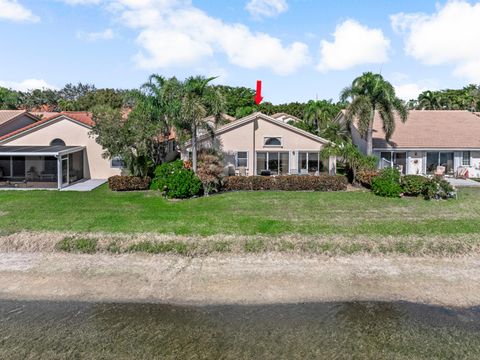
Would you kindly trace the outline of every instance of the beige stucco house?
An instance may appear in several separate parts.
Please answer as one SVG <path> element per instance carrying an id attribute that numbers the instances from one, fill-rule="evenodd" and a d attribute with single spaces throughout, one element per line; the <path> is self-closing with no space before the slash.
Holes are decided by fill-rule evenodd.
<path id="1" fill-rule="evenodd" d="M 198 140 L 198 148 L 214 148 L 223 154 L 225 168 L 229 175 L 257 175 L 318 174 L 322 172 L 334 172 L 334 159 L 321 159 L 320 152 L 329 141 L 288 124 L 281 120 L 258 112 L 232 122 L 215 130 L 213 135 L 207 134 L 200 136 Z M 188 142 L 182 154 L 182 159 L 188 159 L 191 153 L 191 144 Z"/>
<path id="2" fill-rule="evenodd" d="M 390 140 L 386 141 L 379 113 L 375 114 L 373 126 L 373 154 L 379 158 L 379 168 L 393 166 L 399 168 L 403 174 L 420 174 L 425 175 L 434 173 L 438 166 L 445 167 L 446 175 L 455 175 L 461 170 L 468 170 L 464 173 L 469 177 L 476 178 L 480 177 L 480 115 L 467 111 L 439 110 L 432 111 L 424 110 L 411 110 L 406 122 L 402 124 L 397 115 L 395 130 Z M 367 144 L 365 138 L 354 123 L 351 127 L 352 141 L 365 153 Z M 345 112 L 341 112 L 337 117 L 339 121 L 344 121 Z"/>
<path id="3" fill-rule="evenodd" d="M 80 181 L 87 179 L 104 179 L 121 173 L 122 163 L 117 159 L 106 159 L 102 156 L 103 148 L 96 142 L 95 137 L 90 134 L 93 122 L 90 114 L 83 112 L 63 112 L 43 119 L 37 118 L 33 122 L 0 137 L 0 181 L 3 186 L 17 186 L 21 184 L 36 188 L 63 188 Z"/>

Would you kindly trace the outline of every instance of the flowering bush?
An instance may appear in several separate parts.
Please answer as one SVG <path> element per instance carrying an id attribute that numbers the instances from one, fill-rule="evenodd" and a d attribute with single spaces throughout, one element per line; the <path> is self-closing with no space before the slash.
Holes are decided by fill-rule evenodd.
<path id="1" fill-rule="evenodd" d="M 213 154 L 206 154 L 208 153 L 199 155 L 199 165 L 197 171 L 197 176 L 202 182 L 205 195 L 209 195 L 210 193 L 219 191 L 222 185 L 224 176 L 224 170 L 223 166 L 219 157 Z"/>

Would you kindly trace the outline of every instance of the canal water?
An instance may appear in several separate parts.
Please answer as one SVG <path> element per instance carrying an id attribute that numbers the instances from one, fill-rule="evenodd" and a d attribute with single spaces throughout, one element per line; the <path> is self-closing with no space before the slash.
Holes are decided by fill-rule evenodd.
<path id="1" fill-rule="evenodd" d="M 363 302 L 241 306 L 174 306 L 158 304 L 0 301 L 0 359 L 480 359 L 480 308 L 456 309 L 407 303 Z"/>

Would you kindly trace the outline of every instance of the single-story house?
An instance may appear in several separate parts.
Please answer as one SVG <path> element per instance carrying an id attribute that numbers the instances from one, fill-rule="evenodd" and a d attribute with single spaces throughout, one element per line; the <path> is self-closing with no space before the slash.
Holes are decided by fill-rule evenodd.
<path id="1" fill-rule="evenodd" d="M 0 136 L 0 187 L 63 188 L 76 182 L 87 179 L 106 179 L 111 176 L 121 174 L 123 164 L 120 159 L 107 159 L 102 156 L 104 150 L 90 133 L 93 123 L 91 114 L 84 112 L 61 112 L 49 117 L 39 118 L 32 115 L 34 121 L 25 126 L 23 117 L 17 117 L 10 122 L 10 126 L 16 126 L 15 130 Z M 15 125 L 15 120 L 20 123 Z"/>
<path id="2" fill-rule="evenodd" d="M 216 129 L 213 134 L 203 134 L 198 139 L 198 149 L 214 148 L 223 154 L 225 168 L 228 175 L 257 175 L 318 174 L 322 172 L 335 172 L 335 162 L 333 158 L 326 161 L 320 157 L 320 151 L 329 141 L 288 124 L 279 119 L 258 112 L 232 122 Z M 191 145 L 189 141 L 183 150 L 182 159 L 188 159 L 191 155 Z"/>
<path id="3" fill-rule="evenodd" d="M 467 111 L 439 110 L 411 110 L 406 122 L 402 123 L 397 115 L 395 130 L 390 140 L 386 141 L 379 113 L 375 114 L 373 126 L 373 154 L 379 158 L 379 168 L 393 166 L 399 168 L 403 174 L 420 174 L 425 175 L 434 173 L 438 166 L 444 166 L 446 175 L 455 175 L 461 170 L 466 170 L 469 177 L 480 177 L 480 118 L 478 114 Z M 350 127 L 353 142 L 362 152 L 366 153 L 367 144 L 364 136 L 359 131 L 354 121 Z M 339 121 L 344 121 L 345 112 L 343 110 L 338 117 Z"/>

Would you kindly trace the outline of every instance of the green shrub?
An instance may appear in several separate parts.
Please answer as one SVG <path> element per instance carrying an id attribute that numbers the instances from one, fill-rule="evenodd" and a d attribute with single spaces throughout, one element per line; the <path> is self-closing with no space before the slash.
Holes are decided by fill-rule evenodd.
<path id="1" fill-rule="evenodd" d="M 184 170 L 184 164 L 182 160 L 176 160 L 176 161 L 164 163 L 156 167 L 154 173 L 154 177 L 151 182 L 150 189 L 155 190 L 164 190 L 168 185 L 168 179 L 174 172 Z"/>
<path id="2" fill-rule="evenodd" d="M 155 171 L 155 176 L 152 182 L 151 189 L 156 189 L 164 191 L 168 197 L 175 198 L 189 198 L 199 194 L 202 189 L 202 183 L 192 170 L 184 168 L 183 161 L 180 160 L 169 163 L 165 163 L 157 167 Z"/>
<path id="3" fill-rule="evenodd" d="M 295 191 L 339 191 L 346 190 L 347 186 L 347 180 L 345 176 L 335 175 L 327 175 L 313 176 L 307 175 L 303 176 L 291 175 L 285 176 L 277 176 L 273 177 L 263 176 L 232 176 L 227 179 L 224 188 L 228 191 L 255 190 L 272 190 Z"/>
<path id="4" fill-rule="evenodd" d="M 418 196 L 423 194 L 426 185 L 429 181 L 429 179 L 423 176 L 419 175 L 407 175 L 401 178 L 401 184 L 403 193 L 407 196 Z"/>
<path id="5" fill-rule="evenodd" d="M 372 181 L 372 190 L 375 195 L 386 197 L 399 197 L 402 192 L 402 188 L 400 184 L 400 173 L 397 169 L 391 168 L 387 168 L 382 170 L 381 169 L 379 176 L 374 178 Z"/>
<path id="6" fill-rule="evenodd" d="M 147 190 L 149 187 L 151 179 L 148 177 L 143 178 L 134 176 L 113 176 L 108 179 L 109 188 L 113 191 L 130 191 Z"/>
<path id="7" fill-rule="evenodd" d="M 72 252 L 87 253 L 89 254 L 97 252 L 97 239 L 79 238 L 73 238 L 69 237 L 63 239 L 57 243 L 56 248 L 58 250 L 68 252 Z"/>

